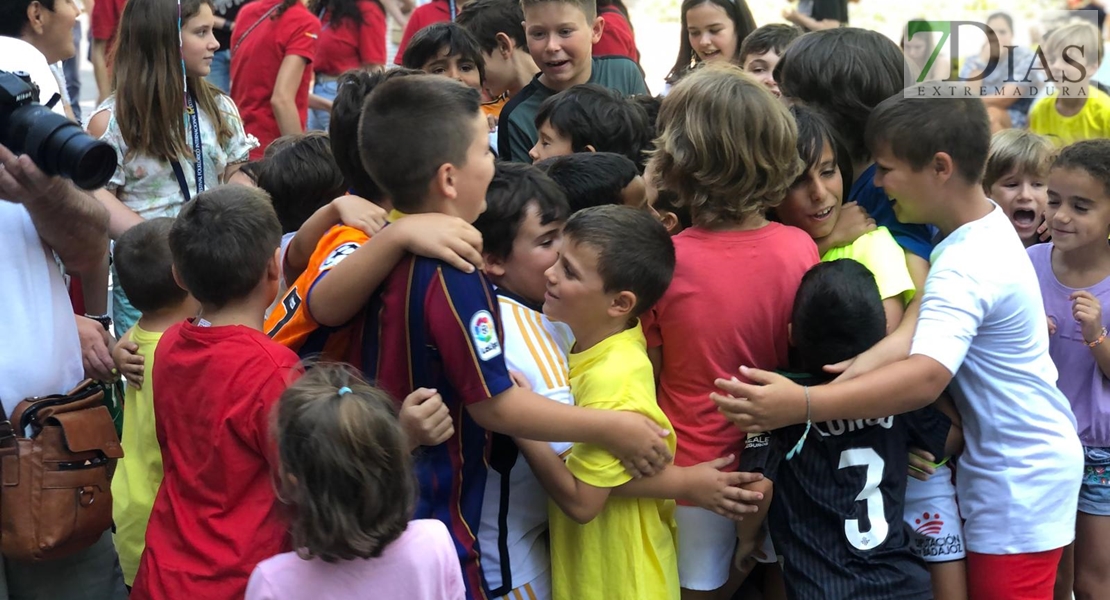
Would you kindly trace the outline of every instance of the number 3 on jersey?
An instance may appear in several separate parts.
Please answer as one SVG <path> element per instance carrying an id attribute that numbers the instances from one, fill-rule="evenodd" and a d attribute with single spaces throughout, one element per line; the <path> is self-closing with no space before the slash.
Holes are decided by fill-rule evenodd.
<path id="1" fill-rule="evenodd" d="M 844 525 L 844 533 L 849 543 L 854 547 L 863 551 L 874 549 L 885 541 L 889 532 L 889 526 L 886 521 L 882 494 L 879 489 L 885 465 L 883 458 L 871 448 L 855 448 L 842 451 L 838 469 L 858 467 L 866 467 L 864 487 L 856 497 L 855 502 L 865 502 L 870 529 L 866 532 L 861 531 L 859 519 L 846 519 Z"/>

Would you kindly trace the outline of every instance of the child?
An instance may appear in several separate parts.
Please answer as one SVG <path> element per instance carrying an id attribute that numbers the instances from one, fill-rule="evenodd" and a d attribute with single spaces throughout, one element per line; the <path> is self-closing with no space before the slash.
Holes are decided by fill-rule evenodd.
<path id="1" fill-rule="evenodd" d="M 403 25 L 404 27 L 394 60 L 395 65 L 402 66 L 403 56 L 412 38 L 420 31 L 436 23 L 453 22 L 457 19 L 465 3 L 457 0 L 432 0 L 412 10 L 411 6 L 415 3 L 408 2 L 412 14 Z"/>
<path id="2" fill-rule="evenodd" d="M 1048 139 L 1026 130 L 1007 129 L 994 134 L 991 141 L 990 152 L 983 178 L 983 190 L 1007 215 L 1026 248 L 1039 242 L 1038 228 L 1043 224 L 1047 197 L 1047 178 L 1055 153 L 1053 146 Z"/>
<path id="3" fill-rule="evenodd" d="M 499 122 L 498 155 L 501 159 L 519 162 L 529 162 L 528 152 L 538 138 L 535 116 L 540 106 L 547 98 L 579 84 L 594 83 L 626 95 L 648 93 L 643 77 L 636 63 L 624 57 L 592 57 L 592 46 L 601 36 L 603 25 L 597 12 L 595 0 L 523 0 L 524 24 L 527 35 L 529 52 L 542 72 L 504 106 Z"/>
<path id="4" fill-rule="evenodd" d="M 628 9 L 621 0 L 599 0 L 597 4 L 598 14 L 604 21 L 604 25 L 601 38 L 593 44 L 592 54 L 599 57 L 614 55 L 626 57 L 639 64 L 640 58 L 640 53 L 636 45 L 635 34 Z"/>
<path id="5" fill-rule="evenodd" d="M 648 162 L 644 174 L 645 188 L 645 201 L 650 213 L 658 219 L 672 236 L 676 235 L 692 225 L 689 208 L 684 205 L 680 204 L 678 196 L 675 192 L 658 186 L 657 175 L 652 162 Z"/>
<path id="6" fill-rule="evenodd" d="M 644 163 L 644 152 L 650 141 L 648 134 L 650 127 L 646 113 L 638 104 L 609 89 L 593 84 L 577 85 L 551 97 L 542 103 L 534 118 L 539 138 L 528 153 L 533 162 L 577 152 L 611 152 L 627 156 L 641 170 Z"/>
<path id="7" fill-rule="evenodd" d="M 272 464 L 268 412 L 293 376 L 298 356 L 261 334 L 263 314 L 276 293 L 279 269 L 277 256 L 281 227 L 264 191 L 233 184 L 205 192 L 186 205 L 169 233 L 175 279 L 201 304 L 197 318 L 169 327 L 157 345 L 151 384 L 164 476 L 155 501 L 131 598 L 162 598 L 171 590 L 176 597 L 242 598 L 250 572 L 260 560 L 287 550 L 286 523 L 280 515 L 270 477 Z"/>
<path id="8" fill-rule="evenodd" d="M 646 198 L 646 187 L 633 162 L 623 155 L 605 152 L 589 152 L 566 155 L 542 161 L 537 166 L 560 186 L 569 200 L 572 213 L 585 208 L 610 204 L 624 205 L 639 208 L 644 206 Z"/>
<path id="9" fill-rule="evenodd" d="M 739 50 L 738 63 L 744 71 L 760 82 L 767 86 L 776 97 L 780 98 L 781 94 L 773 75 L 774 69 L 788 46 L 803 33 L 797 26 L 783 24 L 770 24 L 759 27 L 745 38 Z"/>
<path id="10" fill-rule="evenodd" d="M 669 88 L 703 62 L 722 60 L 740 65 L 740 49 L 744 40 L 757 28 L 746 2 L 742 0 L 684 0 L 680 8 L 681 20 L 679 49 L 675 64 L 665 79 Z"/>
<path id="11" fill-rule="evenodd" d="M 520 3 L 515 0 L 475 0 L 466 4 L 456 22 L 469 31 L 480 47 L 485 65 L 484 86 L 490 97 L 497 98 L 504 96 L 511 98 L 515 96 L 528 85 L 539 71 L 529 51 L 523 25 L 524 17 Z"/>
<path id="12" fill-rule="evenodd" d="M 261 145 L 251 151 L 251 160 L 259 159 L 269 144 L 280 136 L 303 133 L 309 106 L 309 87 L 313 72 L 310 67 L 315 56 L 321 24 L 301 0 L 260 0 L 244 6 L 238 15 L 231 41 L 231 95 L 242 112 L 245 129 L 256 138 Z"/>
<path id="13" fill-rule="evenodd" d="M 715 384 L 730 395 L 714 394 L 714 400 L 738 427 L 748 430 L 838 419 L 872 419 L 927 406 L 948 386 L 962 415 L 967 449 L 960 459 L 957 482 L 968 553 L 969 598 L 988 600 L 1021 597 L 1050 599 L 1062 548 L 1072 542 L 1083 457 L 1071 408 L 1055 384 L 1057 373 L 1049 355 L 1048 330 L 1032 264 L 1022 257 L 1022 248 L 1005 214 L 985 197 L 980 182 L 990 142 L 989 121 L 983 104 L 976 98 L 906 98 L 899 94 L 880 104 L 869 119 L 865 138 L 880 168 L 875 183 L 889 193 L 898 218 L 908 223 L 935 223 L 946 237 L 938 246 L 925 288 L 911 356 L 852 379 L 806 390 L 772 373 L 744 367 L 739 372 L 756 385 L 720 378 Z"/>
<path id="14" fill-rule="evenodd" d="M 659 184 L 678 193 L 681 204 L 689 206 L 694 226 L 674 237 L 677 259 L 674 280 L 666 294 L 643 319 L 650 354 L 659 377 L 659 404 L 673 425 L 680 441 L 675 465 L 687 466 L 743 450 L 744 433 L 731 425 L 709 400 L 712 379 L 731 376 L 737 364 L 755 362 L 774 368 L 786 364 L 789 310 L 802 275 L 819 260 L 815 244 L 804 232 L 765 220 L 764 211 L 780 202 L 802 167 L 796 150 L 797 130 L 785 107 L 762 86 L 730 64 L 708 65 L 683 79 L 663 101 L 657 150 L 653 158 Z M 676 516 L 679 526 L 679 572 L 684 590 L 715 593 L 729 578 L 736 538 L 731 522 L 697 507 L 679 506 Z M 735 281 L 760 282 L 760 294 L 736 294 Z"/>
<path id="15" fill-rule="evenodd" d="M 333 158 L 330 144 L 327 134 L 322 132 L 310 132 L 287 140 L 282 148 L 266 159 L 257 179 L 257 185 L 269 195 L 282 227 L 283 234 L 295 233 L 318 209 L 334 199 L 344 195 L 346 189 L 345 180 Z"/>
<path id="16" fill-rule="evenodd" d="M 436 23 L 425 28 L 416 33 L 405 50 L 402 61 L 404 67 L 423 71 L 428 74 L 441 75 L 457 80 L 470 87 L 480 91 L 484 77 L 484 62 L 477 42 L 466 30 L 456 23 Z"/>
<path id="17" fill-rule="evenodd" d="M 411 520 L 416 498 L 416 484 L 408 440 L 398 423 L 392 399 L 341 366 L 317 365 L 282 395 L 276 410 L 275 434 L 280 462 L 280 497 L 293 508 L 291 533 L 295 550 L 262 561 L 253 571 L 246 592 L 246 600 L 382 597 L 415 600 L 462 600 L 465 590 L 451 539 L 443 524 L 433 519 Z"/>
<path id="18" fill-rule="evenodd" d="M 571 387 L 577 405 L 605 411 L 629 411 L 648 416 L 665 429 L 671 425 L 654 400 L 655 383 L 638 319 L 666 290 L 674 270 L 674 248 L 664 228 L 644 212 L 608 205 L 575 213 L 564 229 L 565 240 L 557 263 L 546 271 L 547 285 L 543 309 L 548 318 L 567 324 L 575 336 L 575 345 L 568 361 Z M 632 480 L 615 456 L 592 444 L 574 444 L 565 462 L 547 445 L 521 439 L 518 443 L 559 510 L 550 510 L 553 597 L 557 600 L 596 599 L 679 598 L 673 501 L 611 497 L 612 489 Z"/>
<path id="19" fill-rule="evenodd" d="M 371 0 L 311 0 L 309 10 L 320 18 L 321 25 L 316 54 L 313 60 L 314 80 L 313 95 L 330 102 L 334 100 L 338 89 L 338 79 L 345 72 L 358 69 L 370 72 L 381 70 L 386 66 L 387 34 L 386 10 L 397 10 L 397 0 L 386 0 L 382 2 Z M 308 116 L 308 128 L 312 130 L 327 130 L 329 125 L 329 110 L 311 109 Z"/>
<path id="20" fill-rule="evenodd" d="M 1079 496 L 1074 551 L 1074 592 L 1077 599 L 1099 598 L 1105 592 L 1110 565 L 1107 561 L 1106 534 L 1110 513 L 1107 491 L 1110 481 L 1105 472 L 1110 461 L 1107 399 L 1110 395 L 1110 361 L 1105 340 L 1108 321 L 1101 309 L 1110 302 L 1110 247 L 1106 242 L 1110 227 L 1110 140 L 1081 141 L 1063 149 L 1052 168 L 1048 180 L 1048 202 L 1045 217 L 1052 233 L 1052 243 L 1030 246 L 1028 253 L 1037 275 L 1049 322 L 1049 352 L 1060 374 L 1057 384 L 1070 403 L 1078 424 L 1079 437 L 1085 451 L 1086 459 Z"/>
<path id="21" fill-rule="evenodd" d="M 841 420 L 790 426 L 749 440 L 740 467 L 761 470 L 776 486 L 769 517 L 775 548 L 783 557 L 787 596 L 798 599 L 838 599 L 881 598 L 933 599 L 929 573 L 911 550 L 910 530 L 902 526 L 906 492 L 909 448 L 918 447 L 943 456 L 950 422 L 938 412 L 921 412 L 853 422 Z M 840 259 L 815 265 L 803 278 L 794 302 L 789 337 L 795 351 L 797 372 L 786 376 L 801 385 L 818 386 L 834 378 L 822 367 L 860 354 L 885 336 L 888 326 L 873 273 L 853 259 Z"/>
<path id="22" fill-rule="evenodd" d="M 443 397 L 456 424 L 454 436 L 445 444 L 425 449 L 416 462 L 421 497 L 415 516 L 434 516 L 449 524 L 463 568 L 469 598 L 482 597 L 483 581 L 477 558 L 481 550 L 476 536 L 485 484 L 486 430 L 549 441 L 588 441 L 616 451 L 638 472 L 653 474 L 665 463 L 667 433 L 642 415 L 590 411 L 554 402 L 512 384 L 505 363 L 499 312 L 487 280 L 479 273 L 462 271 L 437 260 L 406 256 L 394 267 L 367 309 L 360 364 L 364 373 L 398 398 L 411 392 L 413 386 L 435 387 Z M 478 92 L 444 78 L 415 76 L 393 79 L 380 85 L 366 101 L 359 129 L 362 157 L 372 176 L 393 199 L 392 221 L 404 221 L 406 213 L 444 213 L 472 223 L 484 209 L 486 191 L 494 172 L 493 158 L 485 141 L 488 128 L 480 109 Z M 343 260 L 323 282 L 338 276 L 351 260 Z M 413 143 L 398 145 L 381 142 L 408 137 Z M 357 277 L 358 271 L 347 270 L 347 277 Z M 411 305 L 406 298 L 420 299 Z"/>
<path id="23" fill-rule="evenodd" d="M 111 213 L 110 233 L 113 239 L 144 219 L 176 216 L 191 197 L 225 182 L 246 160 L 257 142 L 245 133 L 235 102 L 202 79 L 211 71 L 209 58 L 217 47 L 211 32 L 214 20 L 211 3 L 203 0 L 183 0 L 178 7 L 176 0 L 155 0 L 127 4 L 123 10 L 118 47 L 112 74 L 114 93 L 94 112 L 88 124 L 89 134 L 111 145 L 118 154 L 117 170 L 105 188 L 94 193 Z M 113 315 L 117 332 L 127 331 L 139 317 L 118 285 L 112 289 Z M 100 273 L 82 279 L 86 290 L 99 286 L 107 296 L 108 263 L 106 258 Z M 153 72 L 162 75 L 151 79 Z"/>
<path id="24" fill-rule="evenodd" d="M 174 220 L 167 218 L 157 218 L 140 223 L 121 236 L 115 246 L 119 285 L 124 288 L 133 305 L 142 315 L 134 327 L 120 338 L 120 344 L 131 342 L 137 346 L 134 353 L 142 358 L 144 371 L 154 370 L 155 349 L 163 333 L 172 326 L 196 314 L 198 307 L 195 300 L 174 281 L 168 235 Z M 113 516 L 115 527 L 115 541 L 126 585 L 133 585 L 143 550 L 147 525 L 162 476 L 162 458 L 155 432 L 155 418 L 150 385 L 144 389 L 128 384 L 124 401 L 125 415 L 122 437 L 125 455 L 119 462 L 112 480 Z M 112 358 L 123 358 L 117 352 Z"/>
<path id="25" fill-rule="evenodd" d="M 1098 29 L 1089 23 L 1081 22 L 1063 26 L 1053 31 L 1045 41 L 1045 54 L 1050 62 L 1051 78 L 1057 90 L 1035 105 L 1029 111 L 1029 130 L 1051 139 L 1059 146 L 1065 146 L 1080 140 L 1110 137 L 1110 96 L 1090 83 L 1103 55 L 1103 42 Z"/>

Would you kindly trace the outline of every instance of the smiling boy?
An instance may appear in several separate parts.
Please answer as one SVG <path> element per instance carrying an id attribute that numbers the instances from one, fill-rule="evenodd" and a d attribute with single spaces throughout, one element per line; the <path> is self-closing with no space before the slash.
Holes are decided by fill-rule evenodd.
<path id="1" fill-rule="evenodd" d="M 530 162 L 528 152 L 534 145 L 538 136 L 534 118 L 541 104 L 550 96 L 579 84 L 595 83 L 626 95 L 645 94 L 647 90 L 642 74 L 634 62 L 625 57 L 592 57 L 592 45 L 600 39 L 605 23 L 598 15 L 595 0 L 523 0 L 524 24 L 529 52 L 541 72 L 502 109 L 499 123 L 498 154 L 501 158 L 517 162 Z"/>

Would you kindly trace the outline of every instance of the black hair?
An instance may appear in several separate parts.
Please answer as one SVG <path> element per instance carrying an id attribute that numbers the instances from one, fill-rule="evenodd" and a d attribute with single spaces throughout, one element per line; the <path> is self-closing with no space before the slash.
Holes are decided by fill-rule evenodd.
<path id="1" fill-rule="evenodd" d="M 648 94 L 641 94 L 630 97 L 629 101 L 640 106 L 644 110 L 647 120 L 647 127 L 645 130 L 645 134 L 648 140 L 646 151 L 654 150 L 655 144 L 655 140 L 658 134 L 658 120 L 663 100 L 663 96 L 652 96 Z"/>
<path id="2" fill-rule="evenodd" d="M 742 41 L 738 58 L 741 64 L 751 54 L 760 55 L 772 51 L 781 56 L 790 44 L 804 34 L 803 30 L 794 25 L 776 23 L 760 26 Z"/>
<path id="3" fill-rule="evenodd" d="M 597 269 L 606 293 L 629 291 L 635 294 L 637 300 L 630 317 L 635 318 L 647 311 L 663 296 L 672 281 L 675 265 L 675 250 L 670 236 L 662 224 L 645 211 L 623 206 L 597 206 L 575 212 L 567 222 L 563 233 L 565 241 L 589 246 L 598 252 Z"/>
<path id="4" fill-rule="evenodd" d="M 296 232 L 315 211 L 346 192 L 345 178 L 334 160 L 328 134 L 321 132 L 310 132 L 302 135 L 287 136 L 293 138 L 263 163 L 257 178 L 257 185 L 269 194 L 282 227 L 283 233 Z"/>
<path id="5" fill-rule="evenodd" d="M 393 78 L 414 75 L 424 75 L 423 71 L 404 68 L 393 68 L 383 72 L 369 73 L 360 69 L 347 72 L 339 78 L 336 97 L 333 102 L 329 127 L 329 136 L 334 160 L 343 174 L 349 189 L 357 195 L 371 201 L 380 202 L 386 195 L 373 180 L 363 165 L 358 136 L 360 118 L 365 100 L 378 85 Z"/>
<path id="6" fill-rule="evenodd" d="M 815 264 L 803 277 L 795 297 L 791 320 L 791 336 L 798 368 L 808 374 L 827 381 L 835 376 L 824 373 L 823 367 L 854 357 L 871 347 L 886 336 L 886 317 L 880 293 L 873 274 L 860 263 L 849 258 Z"/>
<path id="7" fill-rule="evenodd" d="M 606 152 L 581 152 L 570 155 L 555 157 L 542 161 L 536 165 L 558 184 L 565 193 L 572 213 L 591 207 L 614 204 L 622 204 L 622 192 L 639 174 L 635 164 L 625 156 Z"/>
<path id="8" fill-rule="evenodd" d="M 424 65 L 438 57 L 444 48 L 448 49 L 447 56 L 459 56 L 462 60 L 473 62 L 481 81 L 485 81 L 485 63 L 479 44 L 467 30 L 455 22 L 443 22 L 430 25 L 417 32 L 410 40 L 403 54 L 402 65 L 407 68 L 416 69 L 423 69 Z"/>
<path id="9" fill-rule="evenodd" d="M 237 185 L 222 185 L 199 194 L 181 210 L 170 231 L 169 242 L 175 269 L 186 288 L 201 304 L 219 308 L 248 296 L 260 283 L 281 242 L 281 225 L 266 193 L 259 188 Z"/>
<path id="10" fill-rule="evenodd" d="M 853 178 L 853 165 L 836 131 L 820 113 L 803 105 L 795 105 L 790 108 L 791 115 L 794 117 L 798 132 L 798 150 L 800 158 L 805 162 L 806 168 L 799 177 L 799 181 L 806 177 L 809 170 L 819 163 L 826 144 L 832 144 L 834 156 L 844 182 L 851 182 Z"/>
<path id="11" fill-rule="evenodd" d="M 311 0 L 308 7 L 311 12 L 322 19 L 324 11 L 330 11 L 329 18 L 327 25 L 332 28 L 340 27 L 344 19 L 357 25 L 361 25 L 365 23 L 363 16 L 356 0 Z"/>
<path id="12" fill-rule="evenodd" d="M 680 7 L 680 36 L 679 51 L 674 65 L 666 77 L 666 82 L 673 85 L 694 68 L 702 62 L 690 44 L 687 28 L 687 12 L 703 4 L 712 4 L 722 8 L 733 23 L 737 38 L 736 47 L 736 54 L 730 59 L 735 63 L 739 63 L 740 51 L 744 41 L 757 27 L 753 16 L 745 0 L 684 0 Z"/>
<path id="13" fill-rule="evenodd" d="M 366 100 L 359 126 L 359 145 L 363 164 L 374 180 L 390 197 L 398 210 L 408 213 L 419 208 L 423 202 L 431 182 L 442 165 L 450 163 L 460 167 L 466 164 L 469 147 L 474 143 L 474 121 L 480 114 L 480 96 L 478 91 L 445 77 L 402 77 L 383 82 Z"/>
<path id="14" fill-rule="evenodd" d="M 565 194 L 558 184 L 536 167 L 520 163 L 498 162 L 486 196 L 486 209 L 473 224 L 482 235 L 484 252 L 501 259 L 506 259 L 510 256 L 515 239 L 530 207 L 535 206 L 539 214 L 542 225 L 566 220 L 571 213 Z"/>
<path id="15" fill-rule="evenodd" d="M 1083 171 L 1102 185 L 1106 194 L 1110 195 L 1110 139 L 1093 139 L 1074 143 L 1061 150 L 1052 166 L 1053 169 L 1074 169 Z"/>
<path id="16" fill-rule="evenodd" d="M 173 218 L 163 217 L 146 220 L 127 230 L 114 244 L 114 260 L 119 284 L 134 307 L 143 313 L 150 313 L 179 305 L 189 294 L 176 283 L 172 272 L 173 260 L 169 243 L 169 234 L 174 222 Z"/>
<path id="17" fill-rule="evenodd" d="M 796 99 L 821 112 L 837 131 L 853 162 L 871 157 L 862 136 L 871 110 L 881 102 L 903 90 L 904 80 L 904 58 L 896 43 L 880 33 L 857 28 L 846 27 L 806 33 L 789 46 L 774 71 L 774 77 L 783 96 Z"/>
<path id="18" fill-rule="evenodd" d="M 27 13 L 30 6 L 35 0 L 3 0 L 0 4 L 0 36 L 16 38 L 22 38 L 24 28 L 30 24 Z M 54 12 L 55 0 L 36 0 L 46 9 Z"/>
<path id="19" fill-rule="evenodd" d="M 536 113 L 534 120 L 537 129 L 547 122 L 562 135 L 569 138 L 574 152 L 588 151 L 587 146 L 592 146 L 594 151 L 619 153 L 633 161 L 639 170 L 643 168 L 644 153 L 651 140 L 648 136 L 650 126 L 646 112 L 639 105 L 625 98 L 618 92 L 596 84 L 580 84 L 552 96 L 543 101 Z"/>
<path id="20" fill-rule="evenodd" d="M 497 47 L 497 33 L 503 33 L 511 39 L 517 46 L 527 51 L 527 40 L 523 24 L 524 17 L 520 2 L 516 0 L 475 0 L 464 6 L 456 21 L 471 34 L 481 49 L 487 53 L 492 53 Z"/>
<path id="21" fill-rule="evenodd" d="M 991 135 L 989 119 L 984 105 L 979 98 L 942 97 L 933 98 L 907 97 L 900 94 L 883 101 L 875 108 L 867 122 L 865 136 L 867 147 L 873 152 L 888 145 L 893 156 L 907 163 L 916 171 L 929 165 L 937 153 L 944 152 L 951 156 L 956 171 L 965 182 L 980 185 L 989 153 Z"/>

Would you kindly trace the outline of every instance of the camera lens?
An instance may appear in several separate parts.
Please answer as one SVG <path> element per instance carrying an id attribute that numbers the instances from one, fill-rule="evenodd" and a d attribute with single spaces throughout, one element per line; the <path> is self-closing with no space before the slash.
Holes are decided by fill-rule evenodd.
<path id="1" fill-rule="evenodd" d="M 87 135 L 78 125 L 38 104 L 30 104 L 17 109 L 10 115 L 7 135 L 9 146 L 14 152 L 27 154 L 39 168 L 49 175 L 59 175 L 70 179 L 79 187 L 86 190 L 93 190 L 105 186 L 117 168 L 117 155 L 112 147 Z"/>

